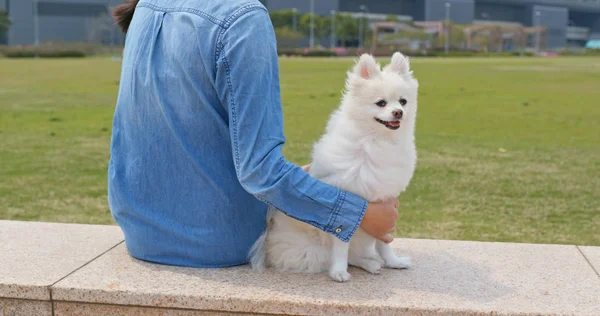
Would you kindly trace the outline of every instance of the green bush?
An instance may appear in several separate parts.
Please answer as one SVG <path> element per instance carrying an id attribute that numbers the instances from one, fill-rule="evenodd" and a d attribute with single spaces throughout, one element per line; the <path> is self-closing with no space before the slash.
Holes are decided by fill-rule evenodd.
<path id="1" fill-rule="evenodd" d="M 409 57 L 438 57 L 439 55 L 437 52 L 433 51 L 410 51 L 405 53 L 405 55 Z"/>
<path id="2" fill-rule="evenodd" d="M 303 56 L 312 57 L 334 57 L 338 55 L 334 52 L 326 50 L 312 50 L 314 51 L 309 51 L 303 54 Z"/>
<path id="3" fill-rule="evenodd" d="M 570 50 L 564 49 L 558 53 L 562 56 L 600 56 L 600 49 L 592 49 L 574 50 Z"/>
<path id="4" fill-rule="evenodd" d="M 334 57 L 339 55 L 335 52 L 327 50 L 314 50 L 310 51 L 307 49 L 297 49 L 281 48 L 279 49 L 278 50 L 278 55 L 281 56 L 295 56 L 318 57 Z"/>
<path id="5" fill-rule="evenodd" d="M 471 51 L 449 51 L 447 54 L 444 52 L 437 53 L 440 55 L 438 56 L 447 57 L 472 57 L 476 55 L 477 54 Z"/>
<path id="6" fill-rule="evenodd" d="M 302 49 L 284 48 L 279 48 L 278 51 L 278 55 L 281 56 L 302 56 L 303 54 L 303 53 Z"/>
<path id="7" fill-rule="evenodd" d="M 33 58 L 37 57 L 42 58 L 79 58 L 87 56 L 83 50 L 71 48 L 50 47 L 38 46 L 40 47 L 32 46 L 12 46 L 2 50 L 3 55 L 8 58 Z"/>
<path id="8" fill-rule="evenodd" d="M 524 57 L 529 57 L 533 56 L 533 52 L 529 52 L 511 51 L 505 51 L 503 52 L 479 52 L 474 55 L 474 56 L 479 57 L 520 57 L 521 55 Z"/>
<path id="9" fill-rule="evenodd" d="M 521 55 L 525 57 L 530 57 L 534 56 L 534 53 L 529 51 L 525 51 L 521 53 L 522 52 L 516 51 L 512 51 L 511 54 L 513 56 L 521 56 Z"/>
<path id="10" fill-rule="evenodd" d="M 116 46 L 104 45 L 96 43 L 76 42 L 45 42 L 42 46 L 50 48 L 57 48 L 57 47 L 70 49 L 84 52 L 85 56 L 102 55 L 121 55 L 123 50 L 123 46 Z"/>
<path id="11" fill-rule="evenodd" d="M 0 46 L 0 55 L 11 58 L 31 58 L 35 57 L 46 58 L 77 58 L 96 55 L 122 55 L 123 46 L 110 46 L 92 43 L 70 42 L 47 42 L 38 46 L 29 45 L 11 46 Z"/>

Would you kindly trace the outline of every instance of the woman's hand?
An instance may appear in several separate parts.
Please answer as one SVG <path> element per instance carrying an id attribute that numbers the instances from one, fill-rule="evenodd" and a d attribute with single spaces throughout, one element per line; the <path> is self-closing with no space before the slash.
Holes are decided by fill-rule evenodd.
<path id="1" fill-rule="evenodd" d="M 311 164 L 307 164 L 309 165 L 302 166 L 302 168 L 305 172 L 309 172 Z"/>
<path id="2" fill-rule="evenodd" d="M 398 215 L 398 211 L 397 209 L 399 205 L 397 198 L 391 198 L 382 202 L 374 203 L 369 203 L 366 212 L 360 225 L 363 230 L 375 238 L 387 243 L 391 243 L 393 239 L 390 234 L 395 232 L 395 226 Z"/>

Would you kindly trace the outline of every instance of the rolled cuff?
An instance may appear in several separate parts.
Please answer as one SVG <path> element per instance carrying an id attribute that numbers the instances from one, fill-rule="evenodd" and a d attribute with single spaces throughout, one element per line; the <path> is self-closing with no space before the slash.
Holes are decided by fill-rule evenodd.
<path id="1" fill-rule="evenodd" d="M 362 198 L 354 194 L 340 190 L 339 198 L 333 213 L 324 231 L 333 235 L 344 242 L 349 242 L 361 223 L 366 211 L 368 204 L 368 202 Z"/>

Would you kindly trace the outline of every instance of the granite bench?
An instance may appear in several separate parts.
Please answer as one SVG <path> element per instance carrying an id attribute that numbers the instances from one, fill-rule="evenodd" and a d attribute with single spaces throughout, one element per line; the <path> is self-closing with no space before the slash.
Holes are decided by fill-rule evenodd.
<path id="1" fill-rule="evenodd" d="M 128 255 L 120 228 L 112 226 L 0 221 L 0 315 L 244 315 L 250 314 L 273 315 L 582 315 L 589 316 L 600 315 L 600 247 L 409 239 L 396 239 L 393 245 L 401 253 L 412 257 L 414 267 L 407 270 L 385 270 L 379 275 L 372 275 L 351 267 L 352 281 L 344 284 L 331 281 L 326 274 L 308 275 L 278 273 L 271 271 L 257 273 L 246 266 L 223 269 L 198 269 L 164 266 L 135 260 Z"/>

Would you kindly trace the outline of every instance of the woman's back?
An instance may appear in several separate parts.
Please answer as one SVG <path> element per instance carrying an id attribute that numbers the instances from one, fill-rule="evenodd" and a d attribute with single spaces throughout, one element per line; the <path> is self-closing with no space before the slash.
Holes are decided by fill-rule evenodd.
<path id="1" fill-rule="evenodd" d="M 266 206 L 244 190 L 237 180 L 232 153 L 228 112 L 218 96 L 217 59 L 219 38 L 226 29 L 228 20 L 255 10 L 255 15 L 267 15 L 259 1 L 140 1 L 128 31 L 123 61 L 123 70 L 113 129 L 112 154 L 109 173 L 110 203 L 115 219 L 124 229 L 128 246 L 133 256 L 146 260 L 186 266 L 219 266 L 245 263 L 248 248 L 264 229 L 264 216 Z"/>

